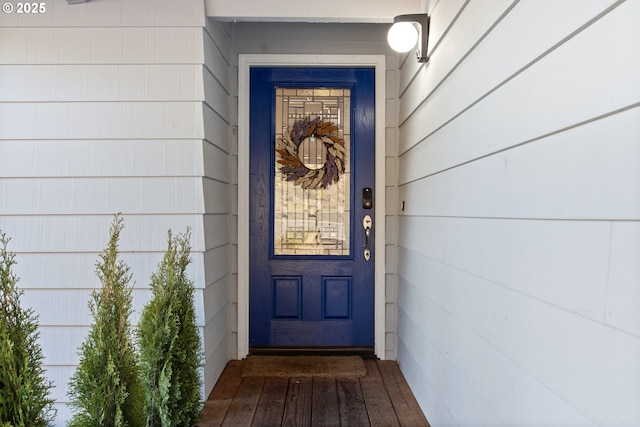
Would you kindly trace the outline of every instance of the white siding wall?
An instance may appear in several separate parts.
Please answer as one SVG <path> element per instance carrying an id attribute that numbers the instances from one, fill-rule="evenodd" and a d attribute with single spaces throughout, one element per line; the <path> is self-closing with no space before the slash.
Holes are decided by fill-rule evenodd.
<path id="1" fill-rule="evenodd" d="M 68 379 L 77 366 L 77 349 L 84 339 L 91 321 L 87 304 L 92 290 L 101 286 L 94 273 L 98 253 L 105 247 L 113 213 L 123 212 L 125 225 L 120 244 L 123 260 L 129 264 L 135 281 L 133 322 L 149 297 L 148 282 L 166 247 L 166 231 L 183 232 L 187 226 L 192 228 L 192 259 L 188 275 L 195 281 L 197 320 L 203 331 L 207 361 L 204 393 L 208 393 L 228 357 L 227 298 L 229 264 L 228 137 L 229 109 L 227 59 L 230 44 L 216 28 L 205 30 L 204 5 L 201 0 L 180 1 L 154 0 L 92 2 L 70 7 L 65 0 L 46 1 L 47 11 L 40 15 L 0 14 L 0 228 L 13 238 L 9 249 L 17 253 L 19 284 L 25 291 L 24 302 L 40 315 L 41 337 L 47 373 L 54 381 L 60 426 L 70 416 L 65 404 Z M 220 52 L 210 56 L 214 45 Z"/>
<path id="2" fill-rule="evenodd" d="M 308 54 L 387 55 L 386 68 L 386 127 L 387 173 L 386 194 L 387 206 L 377 208 L 384 208 L 387 214 L 386 235 L 386 299 L 385 310 L 386 322 L 385 359 L 395 359 L 396 346 L 395 341 L 396 318 L 395 305 L 397 282 L 395 272 L 397 256 L 395 252 L 396 226 L 396 189 L 395 154 L 397 149 L 396 136 L 396 122 L 395 103 L 397 59 L 395 53 L 387 46 L 386 35 L 389 25 L 379 24 L 326 24 L 284 23 L 238 23 L 234 25 L 234 66 L 237 66 L 237 54 Z"/>
<path id="3" fill-rule="evenodd" d="M 640 267 L 640 89 L 637 42 L 640 38 L 640 1 L 615 2 L 608 0 L 507 0 L 479 1 L 447 0 L 432 5 L 431 60 L 421 67 L 411 58 L 402 64 L 400 81 L 399 200 L 406 205 L 399 219 L 399 362 L 431 425 L 577 425 L 639 425 L 640 421 Z"/>
<path id="4" fill-rule="evenodd" d="M 235 109 L 231 108 L 232 88 L 235 83 L 230 71 L 230 61 L 232 42 L 232 25 L 215 22 L 207 22 L 204 32 L 204 59 L 203 75 L 205 99 L 203 106 L 204 128 L 203 154 L 204 164 L 204 201 L 206 213 L 204 217 L 205 269 L 205 288 L 204 292 L 205 322 L 204 332 L 206 367 L 204 374 L 206 394 L 210 392 L 229 359 L 234 358 L 237 353 L 237 336 L 234 332 L 236 306 L 231 303 L 230 295 L 235 295 L 237 272 L 236 262 L 237 244 L 236 206 L 237 202 L 236 140 L 230 124 L 235 120 Z"/>

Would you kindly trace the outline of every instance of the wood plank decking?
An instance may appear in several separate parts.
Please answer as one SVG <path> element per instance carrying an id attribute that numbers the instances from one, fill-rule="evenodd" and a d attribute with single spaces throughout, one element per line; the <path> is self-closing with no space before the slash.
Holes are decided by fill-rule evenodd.
<path id="1" fill-rule="evenodd" d="M 244 361 L 233 360 L 229 362 L 204 406 L 197 427 L 231 426 L 235 427 L 248 426 L 382 426 L 408 426 L 412 427 L 429 426 L 396 362 L 392 361 L 365 360 L 367 374 L 361 378 L 299 378 L 241 377 Z"/>

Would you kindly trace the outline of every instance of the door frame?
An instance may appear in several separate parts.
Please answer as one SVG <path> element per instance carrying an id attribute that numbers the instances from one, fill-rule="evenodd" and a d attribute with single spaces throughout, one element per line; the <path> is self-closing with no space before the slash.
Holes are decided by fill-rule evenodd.
<path id="1" fill-rule="evenodd" d="M 249 354 L 249 208 L 250 204 L 249 183 L 249 157 L 250 144 L 249 121 L 250 91 L 250 67 L 371 67 L 375 69 L 375 177 L 374 200 L 376 206 L 373 223 L 376 228 L 374 244 L 374 316 L 374 351 L 380 359 L 385 359 L 385 175 L 385 55 L 302 55 L 280 54 L 240 54 L 238 61 L 238 237 L 237 308 L 237 331 L 238 359 L 244 359 Z"/>

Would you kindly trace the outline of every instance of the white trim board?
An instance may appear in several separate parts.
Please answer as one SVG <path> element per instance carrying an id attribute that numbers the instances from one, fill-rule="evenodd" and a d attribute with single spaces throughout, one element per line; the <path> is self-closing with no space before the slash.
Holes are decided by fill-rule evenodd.
<path id="1" fill-rule="evenodd" d="M 355 67 L 370 66 L 375 69 L 375 163 L 376 173 L 374 190 L 376 206 L 374 222 L 376 229 L 374 245 L 375 250 L 374 331 L 374 351 L 380 359 L 385 359 L 385 167 L 385 55 L 298 55 L 240 54 L 239 59 L 238 92 L 238 259 L 238 358 L 243 359 L 248 355 L 249 349 L 249 162 L 249 127 L 250 75 L 249 71 L 251 67 L 305 66 L 312 67 Z"/>

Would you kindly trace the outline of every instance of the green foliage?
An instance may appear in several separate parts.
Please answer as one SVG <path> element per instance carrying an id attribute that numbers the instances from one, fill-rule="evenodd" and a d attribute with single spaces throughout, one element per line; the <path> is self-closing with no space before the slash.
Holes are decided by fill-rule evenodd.
<path id="1" fill-rule="evenodd" d="M 131 427 L 144 425 L 144 417 L 142 411 L 143 393 L 140 381 L 139 370 L 131 336 L 129 319 L 132 309 L 132 302 L 129 267 L 123 262 L 118 260 L 118 243 L 123 224 L 123 218 L 118 214 L 111 225 L 109 242 L 96 264 L 96 273 L 101 282 L 101 290 L 93 292 L 89 306 L 94 322 L 87 337 L 79 350 L 79 364 L 69 383 L 69 395 L 74 415 L 69 424 L 71 426 Z"/>
<path id="2" fill-rule="evenodd" d="M 0 231 L 0 284 L 2 291 L 0 295 L 0 426 L 46 426 L 54 419 L 56 411 L 53 407 L 53 400 L 48 397 L 53 384 L 45 379 L 42 363 L 43 359 L 42 351 L 37 341 L 39 337 L 37 317 L 31 309 L 24 310 L 19 304 L 23 292 L 16 289 L 18 278 L 12 273 L 12 266 L 16 263 L 14 254 L 7 252 L 8 237 Z"/>
<path id="3" fill-rule="evenodd" d="M 198 370 L 201 358 L 200 338 L 196 327 L 193 297 L 194 293 L 193 283 L 187 278 L 186 269 L 190 261 L 190 229 L 186 233 L 174 237 L 169 229 L 168 236 L 168 247 L 163 259 L 151 277 L 152 298 L 143 310 L 138 327 L 138 337 L 143 386 L 145 390 L 145 411 L 147 427 L 190 426 L 198 419 L 200 405 L 200 390 L 201 382 Z"/>

